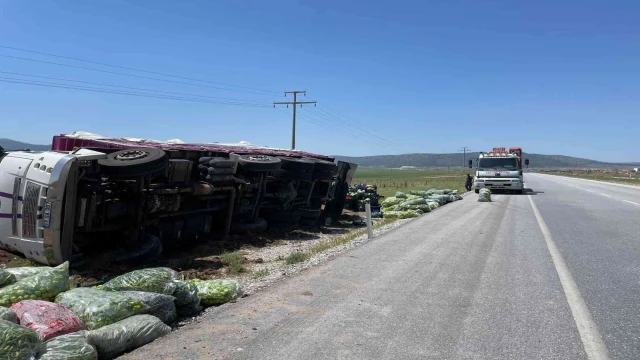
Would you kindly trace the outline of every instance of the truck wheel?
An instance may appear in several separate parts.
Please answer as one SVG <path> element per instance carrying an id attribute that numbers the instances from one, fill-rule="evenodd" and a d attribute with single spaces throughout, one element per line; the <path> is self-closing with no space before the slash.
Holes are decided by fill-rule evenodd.
<path id="1" fill-rule="evenodd" d="M 281 166 L 281 162 L 280 158 L 257 154 L 255 155 L 240 155 L 239 162 L 240 166 L 245 170 L 250 171 L 272 171 L 279 170 Z"/>
<path id="2" fill-rule="evenodd" d="M 479 189 L 475 189 L 475 193 L 478 194 L 479 194 Z"/>
<path id="3" fill-rule="evenodd" d="M 252 222 L 244 222 L 240 221 L 232 223 L 231 228 L 231 232 L 235 234 L 255 233 L 261 233 L 267 230 L 267 221 L 263 218 L 258 217 Z"/>
<path id="4" fill-rule="evenodd" d="M 163 150 L 154 148 L 138 148 L 136 149 L 129 149 L 115 152 L 107 155 L 107 158 L 98 160 L 98 163 L 101 167 L 104 174 L 111 177 L 133 177 L 140 176 L 165 170 L 169 163 L 167 154 Z"/>
<path id="5" fill-rule="evenodd" d="M 278 179 L 284 180 L 305 181 L 311 181 L 312 179 L 313 173 L 309 172 L 303 172 L 283 170 L 278 170 L 280 171 L 274 172 L 274 176 Z"/>
<path id="6" fill-rule="evenodd" d="M 281 163 L 281 169 L 291 171 L 302 171 L 311 172 L 314 170 L 315 164 L 314 162 L 306 159 L 297 158 L 289 157 L 280 157 Z"/>
<path id="7" fill-rule="evenodd" d="M 315 163 L 314 171 L 327 172 L 333 174 L 337 173 L 338 167 L 335 163 L 319 159 L 311 158 L 303 158 L 303 159 L 311 161 Z"/>

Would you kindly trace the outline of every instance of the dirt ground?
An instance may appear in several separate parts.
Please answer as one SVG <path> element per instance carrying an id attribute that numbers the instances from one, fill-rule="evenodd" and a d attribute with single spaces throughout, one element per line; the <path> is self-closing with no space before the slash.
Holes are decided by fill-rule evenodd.
<path id="1" fill-rule="evenodd" d="M 231 235 L 226 241 L 213 241 L 206 244 L 188 248 L 170 249 L 165 249 L 159 258 L 142 265 L 130 265 L 113 262 L 107 254 L 101 258 L 95 258 L 86 264 L 79 267 L 75 267 L 70 270 L 71 274 L 72 286 L 92 286 L 100 284 L 115 276 L 144 267 L 168 267 L 177 271 L 186 279 L 200 279 L 235 278 L 251 276 L 254 265 L 268 262 L 281 261 L 283 257 L 294 251 L 305 243 L 341 235 L 360 228 L 364 227 L 362 213 L 346 212 L 333 226 L 302 225 L 295 227 L 283 227 L 273 228 L 262 234 L 248 235 Z M 221 255 L 225 253 L 237 251 L 243 256 L 243 264 L 247 270 L 242 273 L 231 273 L 228 266 L 224 265 L 221 260 Z M 19 255 L 0 250 L 0 264 L 7 267 L 28 266 L 36 266 L 40 265 Z"/>

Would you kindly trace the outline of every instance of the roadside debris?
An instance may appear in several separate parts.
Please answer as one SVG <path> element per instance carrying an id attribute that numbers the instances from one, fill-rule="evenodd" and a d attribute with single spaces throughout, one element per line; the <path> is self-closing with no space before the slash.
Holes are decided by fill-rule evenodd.
<path id="1" fill-rule="evenodd" d="M 488 189 L 481 189 L 479 192 L 478 202 L 490 202 L 492 201 L 491 196 L 491 191 Z"/>
<path id="2" fill-rule="evenodd" d="M 12 308 L 0 307 L 0 359 L 14 359 L 19 360 L 36 359 L 78 359 L 82 360 L 109 359 L 150 342 L 169 333 L 172 329 L 164 323 L 174 323 L 179 314 L 183 316 L 198 314 L 202 309 L 201 303 L 206 306 L 221 305 L 242 296 L 242 291 L 238 282 L 234 280 L 179 280 L 179 273 L 169 268 L 152 268 L 137 270 L 116 277 L 100 286 L 69 289 L 69 277 L 68 262 L 56 267 L 20 268 L 15 275 L 7 271 L 0 272 L 5 280 L 17 276 L 18 281 L 0 288 L 0 303 Z"/>
<path id="3" fill-rule="evenodd" d="M 429 189 L 425 191 L 410 191 L 409 195 L 402 192 L 397 192 L 394 197 L 386 198 L 382 203 L 382 212 L 385 218 L 397 218 L 402 219 L 416 217 L 428 212 L 448 203 L 463 199 L 457 194 L 457 190 L 444 189 L 446 190 Z"/>
<path id="4" fill-rule="evenodd" d="M 351 210 L 355 212 L 361 212 L 365 211 L 365 204 L 369 203 L 371 205 L 372 217 L 382 217 L 380 210 L 380 200 L 385 197 L 378 194 L 376 185 L 357 184 L 349 187 L 349 191 L 346 197 L 345 209 Z"/>

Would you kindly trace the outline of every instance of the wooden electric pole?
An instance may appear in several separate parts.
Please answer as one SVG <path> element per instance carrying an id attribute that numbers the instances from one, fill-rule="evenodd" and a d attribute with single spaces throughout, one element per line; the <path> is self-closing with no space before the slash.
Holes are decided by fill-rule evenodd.
<path id="1" fill-rule="evenodd" d="M 293 107 L 292 130 L 292 141 L 291 150 L 295 150 L 296 123 L 296 105 L 309 104 L 316 104 L 316 101 L 297 101 L 297 94 L 302 94 L 306 97 L 306 91 L 285 91 L 285 98 L 289 94 L 293 94 L 293 101 L 289 102 L 273 102 L 274 108 L 276 104 L 277 105 L 292 105 Z"/>

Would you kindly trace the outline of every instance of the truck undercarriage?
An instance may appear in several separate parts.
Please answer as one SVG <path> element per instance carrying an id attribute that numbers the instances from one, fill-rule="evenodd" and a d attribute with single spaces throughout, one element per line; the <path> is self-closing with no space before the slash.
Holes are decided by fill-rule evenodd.
<path id="1" fill-rule="evenodd" d="M 104 140 L 90 140 L 58 136 L 54 140 L 53 150 L 57 153 L 45 152 L 46 156 L 25 152 L 10 153 L 10 157 L 21 158 L 24 164 L 28 161 L 28 171 L 17 173 L 7 167 L 11 162 L 0 162 L 0 176 L 14 178 L 11 224 L 0 235 L 0 244 L 3 248 L 20 252 L 36 261 L 53 265 L 69 260 L 73 264 L 79 264 L 101 254 L 112 253 L 117 261 L 145 261 L 163 251 L 182 246 L 192 246 L 221 238 L 231 233 L 256 233 L 281 223 L 294 224 L 304 222 L 321 224 L 325 218 L 337 217 L 342 211 L 348 187 L 357 165 L 343 162 L 334 163 L 333 159 L 315 154 L 264 148 L 233 148 L 211 144 L 175 144 Z M 58 156 L 54 166 L 40 165 L 54 155 Z M 51 177 L 45 179 L 42 173 L 48 173 Z"/>

